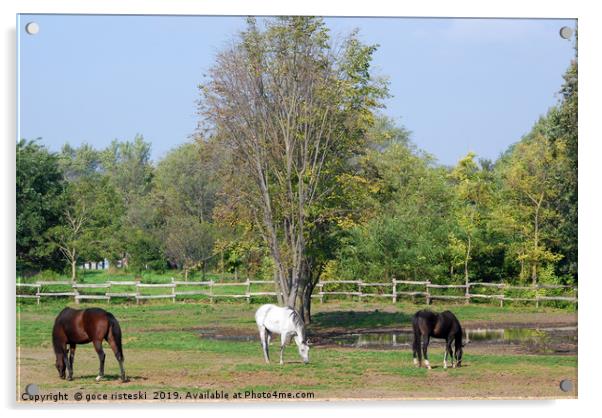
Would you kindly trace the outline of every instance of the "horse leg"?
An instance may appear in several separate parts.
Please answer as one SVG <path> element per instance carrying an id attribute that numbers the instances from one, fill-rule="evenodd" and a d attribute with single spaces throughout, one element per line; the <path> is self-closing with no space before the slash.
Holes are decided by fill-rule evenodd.
<path id="1" fill-rule="evenodd" d="M 447 361 L 448 354 L 452 355 L 451 356 L 451 360 L 452 364 L 453 367 L 453 352 L 451 347 L 452 341 L 452 339 L 448 338 L 446 341 L 445 351 L 444 360 L 444 369 L 447 369 L 448 366 Z"/>
<path id="2" fill-rule="evenodd" d="M 102 347 L 102 340 L 94 340 L 93 343 L 95 349 L 98 355 L 99 359 L 99 373 L 97 377 L 96 376 L 96 381 L 100 381 L 104 375 L 105 354 Z"/>
<path id="3" fill-rule="evenodd" d="M 120 377 L 123 383 L 127 381 L 125 373 L 124 364 L 123 365 L 124 360 L 123 355 L 116 342 L 112 335 L 109 335 L 108 341 L 112 349 L 119 364 L 120 370 Z"/>
<path id="4" fill-rule="evenodd" d="M 259 330 L 260 336 L 260 340 L 262 347 L 265 362 L 269 364 L 270 360 L 269 359 L 268 335 L 269 331 L 267 331 L 265 327 L 260 327 Z"/>
<path id="5" fill-rule="evenodd" d="M 63 378 L 67 378 L 67 380 L 72 380 L 72 379 L 69 374 L 70 367 L 68 349 L 69 348 L 65 347 L 64 346 L 62 355 L 63 357 L 63 361 L 65 366 L 65 370 L 63 374 Z"/>
<path id="6" fill-rule="evenodd" d="M 284 349 L 288 339 L 288 335 L 286 332 L 281 334 L 281 338 L 280 357 L 280 365 L 282 365 L 284 364 L 283 357 Z"/>
<path id="7" fill-rule="evenodd" d="M 68 380 L 72 380 L 73 378 L 73 365 L 75 352 L 76 346 L 75 344 L 70 344 L 69 356 L 68 369 Z"/>
<path id="8" fill-rule="evenodd" d="M 422 342 L 422 348 L 423 356 L 425 361 L 425 365 L 428 369 L 432 369 L 431 368 L 428 358 L 427 351 L 429 343 L 430 337 L 427 335 L 425 335 Z"/>
<path id="9" fill-rule="evenodd" d="M 419 333 L 415 333 L 413 343 L 413 362 L 415 366 L 420 367 L 422 362 L 422 359 L 420 349 L 420 335 Z"/>

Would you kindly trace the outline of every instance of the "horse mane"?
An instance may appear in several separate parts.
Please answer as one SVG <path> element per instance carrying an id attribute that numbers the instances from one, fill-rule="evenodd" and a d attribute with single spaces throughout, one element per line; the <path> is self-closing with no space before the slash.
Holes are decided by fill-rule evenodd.
<path id="1" fill-rule="evenodd" d="M 291 308 L 291 312 L 290 317 L 296 327 L 301 330 L 301 334 L 300 336 L 303 342 L 305 342 L 305 327 L 304 322 L 300 316 L 295 310 Z"/>

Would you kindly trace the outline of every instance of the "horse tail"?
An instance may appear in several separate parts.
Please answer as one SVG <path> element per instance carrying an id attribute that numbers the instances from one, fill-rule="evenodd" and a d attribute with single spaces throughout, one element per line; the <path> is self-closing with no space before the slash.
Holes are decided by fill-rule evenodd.
<path id="1" fill-rule="evenodd" d="M 109 325 L 109 335 L 106 336 L 112 335 L 114 341 L 117 348 L 117 353 L 114 353 L 119 356 L 120 360 L 123 360 L 122 341 L 122 334 L 120 326 L 116 318 L 112 314 L 107 312 L 107 314 Z"/>
<path id="2" fill-rule="evenodd" d="M 458 320 L 457 323 L 457 330 L 454 338 L 455 340 L 455 345 L 456 351 L 462 348 L 463 346 L 463 330 Z"/>
<path id="3" fill-rule="evenodd" d="M 66 339 L 61 337 L 61 332 L 63 328 L 64 330 L 62 318 L 66 311 L 67 311 L 71 308 L 64 308 L 57 316 L 53 327 L 52 336 L 53 349 L 56 355 L 62 355 L 65 350 Z"/>
<path id="4" fill-rule="evenodd" d="M 62 337 L 61 339 L 57 332 L 58 325 L 56 323 L 53 332 L 52 337 L 53 349 L 56 355 L 63 355 L 65 351 L 65 341 L 63 341 Z"/>
<path id="5" fill-rule="evenodd" d="M 415 336 L 420 334 L 419 320 L 419 316 L 417 312 L 413 317 L 412 319 L 412 323 L 413 331 Z"/>

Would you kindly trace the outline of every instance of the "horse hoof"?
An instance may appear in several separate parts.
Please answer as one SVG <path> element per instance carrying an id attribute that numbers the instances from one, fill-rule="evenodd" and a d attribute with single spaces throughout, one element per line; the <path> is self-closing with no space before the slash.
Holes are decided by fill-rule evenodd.
<path id="1" fill-rule="evenodd" d="M 102 379 L 102 376 L 98 375 L 100 376 L 97 376 L 95 380 L 98 382 Z"/>
<path id="2" fill-rule="evenodd" d="M 70 381 L 74 380 L 73 379 L 73 377 L 69 377 L 65 380 Z"/>

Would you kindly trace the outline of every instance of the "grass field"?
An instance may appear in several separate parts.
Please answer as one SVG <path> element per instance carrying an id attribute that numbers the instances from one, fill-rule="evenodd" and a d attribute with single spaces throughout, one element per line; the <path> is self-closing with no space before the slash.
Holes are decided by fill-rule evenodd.
<path id="1" fill-rule="evenodd" d="M 259 305 L 242 303 L 168 303 L 79 305 L 104 307 L 117 317 L 122 327 L 126 371 L 130 381 L 124 384 L 117 379 L 118 366 L 107 344 L 106 380 L 95 382 L 98 365 L 97 357 L 91 345 L 78 346 L 75 359 L 74 380 L 70 382 L 58 379 L 50 337 L 54 317 L 64 307 L 65 301 L 49 301 L 41 304 L 17 303 L 17 331 L 18 399 L 28 383 L 37 383 L 42 393 L 62 391 L 70 394 L 81 392 L 88 394 L 144 391 L 150 399 L 155 391 L 167 391 L 171 399 L 180 400 L 186 392 L 199 393 L 222 391 L 232 394 L 245 391 L 312 392 L 317 400 L 337 398 L 484 398 L 576 397 L 576 389 L 566 393 L 559 390 L 560 379 L 577 380 L 577 357 L 572 355 L 528 354 L 512 347 L 466 346 L 462 368 L 445 370 L 442 366 L 443 353 L 440 346 L 433 346 L 429 352 L 433 370 L 418 369 L 413 366 L 410 349 L 392 350 L 353 348 L 330 345 L 311 347 L 309 365 L 302 364 L 293 343 L 286 349 L 284 367 L 277 364 L 278 346 L 273 342 L 271 348 L 272 364 L 265 365 L 258 340 L 201 339 L 200 333 L 207 330 L 226 336 L 254 335 L 256 331 L 253 314 Z M 387 304 L 335 301 L 323 304 L 314 304 L 314 322 L 307 328 L 310 334 L 317 335 L 332 332 L 404 328 L 410 325 L 411 314 L 422 307 L 405 303 Z M 435 305 L 433 309 L 442 310 L 448 308 L 454 311 L 465 326 L 499 326 L 576 324 L 576 313 L 548 308 L 501 308 L 482 305 Z"/>

